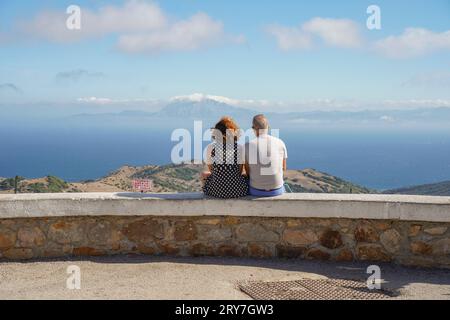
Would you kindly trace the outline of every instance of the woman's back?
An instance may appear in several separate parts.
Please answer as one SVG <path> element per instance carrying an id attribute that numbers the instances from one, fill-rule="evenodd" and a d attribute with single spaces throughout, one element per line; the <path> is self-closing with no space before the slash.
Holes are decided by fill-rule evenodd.
<path id="1" fill-rule="evenodd" d="M 211 168 L 211 174 L 206 180 L 203 189 L 204 193 L 207 195 L 219 198 L 235 198 L 245 196 L 248 194 L 248 182 L 246 177 L 242 176 L 241 171 L 243 156 L 243 152 L 242 147 L 238 145 L 236 141 L 229 143 L 225 143 L 215 142 L 208 146 L 207 155 L 207 162 Z"/>

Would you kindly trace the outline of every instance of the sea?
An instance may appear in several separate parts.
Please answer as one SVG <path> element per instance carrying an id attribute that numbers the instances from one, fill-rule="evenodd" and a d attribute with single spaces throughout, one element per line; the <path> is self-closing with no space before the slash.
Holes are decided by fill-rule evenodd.
<path id="1" fill-rule="evenodd" d="M 309 130 L 293 128 L 280 132 L 280 137 L 285 141 L 288 151 L 288 168 L 293 169 L 312 168 L 373 189 L 383 190 L 428 183 L 450 180 L 450 131 L 416 130 L 367 130 L 319 129 Z M 124 165 L 140 166 L 150 164 L 162 165 L 171 163 L 171 150 L 178 143 L 171 140 L 172 129 L 138 127 L 100 127 L 102 128 L 48 126 L 36 127 L 0 126 L 0 177 L 11 177 L 18 175 L 30 178 L 54 175 L 69 181 L 89 180 L 99 178 Z"/>

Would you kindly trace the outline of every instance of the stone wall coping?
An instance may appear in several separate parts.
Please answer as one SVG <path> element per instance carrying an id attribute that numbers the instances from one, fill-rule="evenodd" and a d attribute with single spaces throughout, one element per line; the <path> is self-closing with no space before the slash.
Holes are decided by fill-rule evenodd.
<path id="1" fill-rule="evenodd" d="M 65 193 L 43 194 L 0 194 L 0 219 L 10 218 L 84 216 L 141 216 L 145 215 L 164 216 L 220 216 L 224 215 L 241 216 L 320 218 L 379 219 L 413 221 L 450 222 L 450 197 L 399 195 L 356 194 L 330 194 L 294 193 L 268 198 L 259 198 L 249 197 L 226 200 L 208 198 L 199 193 L 164 193 L 146 194 L 127 192 L 116 193 Z"/>

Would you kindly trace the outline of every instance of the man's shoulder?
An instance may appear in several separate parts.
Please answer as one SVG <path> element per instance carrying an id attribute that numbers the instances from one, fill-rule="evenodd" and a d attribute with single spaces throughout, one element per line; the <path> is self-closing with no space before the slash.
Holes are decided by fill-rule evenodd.
<path id="1" fill-rule="evenodd" d="M 279 143 L 281 145 L 285 145 L 284 141 L 281 139 L 277 137 L 271 135 L 270 137 L 269 135 L 270 139 L 271 139 L 277 143 Z"/>
<path id="2" fill-rule="evenodd" d="M 257 145 L 261 140 L 262 139 L 271 140 L 276 142 L 277 143 L 285 145 L 284 141 L 277 137 L 271 135 L 267 135 L 263 137 L 256 137 L 245 143 L 245 146 L 252 145 Z"/>

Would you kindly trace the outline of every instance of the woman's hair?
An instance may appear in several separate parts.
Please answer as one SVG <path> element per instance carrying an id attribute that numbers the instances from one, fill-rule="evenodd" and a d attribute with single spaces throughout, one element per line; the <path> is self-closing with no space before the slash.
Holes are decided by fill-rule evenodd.
<path id="1" fill-rule="evenodd" d="M 240 133 L 240 129 L 236 122 L 230 117 L 226 116 L 220 119 L 216 124 L 214 128 L 211 129 L 213 129 L 213 133 L 212 135 L 214 139 L 216 139 L 221 136 L 223 140 L 232 138 L 235 142 L 239 137 Z"/>

